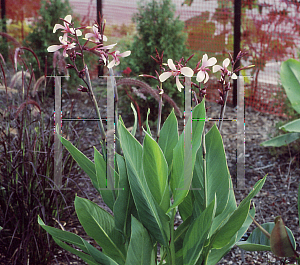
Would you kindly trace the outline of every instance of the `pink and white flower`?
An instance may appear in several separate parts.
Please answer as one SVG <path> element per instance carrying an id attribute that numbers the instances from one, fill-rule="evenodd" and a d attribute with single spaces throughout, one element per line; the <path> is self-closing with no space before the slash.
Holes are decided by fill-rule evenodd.
<path id="1" fill-rule="evenodd" d="M 95 43 L 99 43 L 101 40 L 106 41 L 107 41 L 107 37 L 104 35 L 103 34 L 103 38 L 102 40 L 102 35 L 99 33 L 98 26 L 94 24 L 92 28 L 93 32 L 94 33 L 89 33 L 85 34 L 85 38 L 90 40 L 92 38 L 96 39 Z"/>
<path id="2" fill-rule="evenodd" d="M 230 63 L 230 59 L 227 58 L 223 61 L 222 66 L 218 65 L 213 66 L 213 71 L 214 73 L 218 71 L 221 71 L 225 74 L 223 75 L 227 75 L 231 77 L 231 79 L 237 79 L 237 77 L 235 73 L 233 73 L 226 68 L 228 67 Z"/>
<path id="3" fill-rule="evenodd" d="M 181 74 L 187 77 L 192 77 L 194 73 L 194 72 L 191 68 L 187 67 L 179 67 L 179 69 L 177 69 L 172 59 L 168 59 L 168 65 L 170 69 L 170 71 L 162 73 L 159 77 L 160 82 L 163 82 L 167 80 L 170 76 L 174 76 L 176 79 L 176 85 L 179 91 L 181 92 L 181 89 L 185 87 L 180 83 L 179 76 Z"/>
<path id="4" fill-rule="evenodd" d="M 80 30 L 76 30 L 76 32 L 72 27 L 70 28 L 72 17 L 71 15 L 67 15 L 64 19 L 66 21 L 62 22 L 65 24 L 63 25 L 59 24 L 55 24 L 54 28 L 53 29 L 53 33 L 55 33 L 58 29 L 62 29 L 62 32 L 66 34 L 69 33 L 73 35 L 75 35 L 75 31 L 76 33 L 77 37 L 82 35 L 82 32 Z"/>
<path id="5" fill-rule="evenodd" d="M 47 51 L 50 52 L 54 52 L 62 48 L 64 49 L 63 54 L 64 57 L 68 57 L 67 50 L 68 50 L 72 49 L 76 47 L 76 45 L 77 44 L 68 42 L 66 33 L 64 35 L 59 37 L 59 41 L 61 42 L 61 45 L 52 45 L 47 48 Z"/>
<path id="6" fill-rule="evenodd" d="M 126 51 L 122 53 L 119 52 L 121 51 L 116 51 L 112 53 L 109 54 L 112 55 L 113 59 L 113 60 L 108 63 L 107 67 L 110 68 L 111 68 L 120 64 L 120 59 L 118 58 L 122 57 L 126 57 L 130 55 L 131 53 L 131 51 Z"/>
<path id="7" fill-rule="evenodd" d="M 202 59 L 202 63 L 201 67 L 197 69 L 199 72 L 198 71 L 196 79 L 199 83 L 200 82 L 206 83 L 209 79 L 209 76 L 207 72 L 210 69 L 207 67 L 210 67 L 216 64 L 217 63 L 217 59 L 215 57 L 211 57 L 209 60 L 207 54 L 204 54 Z"/>

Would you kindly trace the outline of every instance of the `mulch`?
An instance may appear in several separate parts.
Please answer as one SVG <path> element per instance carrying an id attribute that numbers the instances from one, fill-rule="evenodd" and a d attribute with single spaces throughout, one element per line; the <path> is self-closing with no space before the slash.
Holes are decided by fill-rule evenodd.
<path id="1" fill-rule="evenodd" d="M 295 150 L 291 147 L 277 148 L 268 148 L 258 145 L 262 142 L 270 138 L 276 131 L 275 126 L 278 121 L 283 121 L 284 118 L 273 115 L 264 114 L 247 107 L 245 110 L 245 189 L 235 189 L 236 198 L 238 203 L 246 196 L 257 181 L 268 174 L 266 182 L 260 193 L 253 200 L 256 210 L 256 219 L 259 223 L 272 222 L 276 216 L 281 215 L 286 225 L 291 229 L 295 236 L 296 242 L 300 242 L 300 233 L 297 206 L 297 191 L 299 183 L 300 167 L 299 169 L 300 159 L 299 151 Z M 97 124 L 94 122 L 79 121 L 73 121 L 68 123 L 68 130 L 72 131 L 75 136 L 69 140 L 75 140 L 80 139 L 79 147 L 88 157 L 93 158 L 93 146 L 100 149 Z M 230 121 L 223 122 L 222 135 L 229 168 L 233 181 L 236 181 L 236 135 L 237 131 L 235 119 L 236 115 L 236 108 L 227 107 L 225 117 Z M 243 251 L 236 246 L 217 264 L 281 264 L 281 260 L 275 257 L 272 253 L 264 252 L 249 252 Z M 72 194 L 90 199 L 105 209 L 109 211 L 108 207 L 104 204 L 101 198 L 92 185 L 88 177 L 74 164 L 68 186 L 72 188 Z M 79 115 L 86 115 L 86 117 L 93 115 L 89 101 L 82 97 L 76 92 L 75 96 L 66 95 L 63 99 L 63 104 L 62 111 L 69 115 L 73 115 L 75 118 Z M 67 216 L 63 219 L 66 223 L 65 229 L 79 235 L 92 242 L 85 234 L 75 214 L 73 209 L 72 214 Z M 64 251 L 59 252 L 53 264 L 85 264 L 78 258 Z M 207 102 L 206 104 L 209 108 L 207 113 L 207 117 L 217 118 L 221 107 L 215 103 Z M 132 127 L 132 120 L 123 119 Z M 252 231 L 255 227 L 253 223 L 248 231 Z M 101 109 L 105 109 L 105 103 L 102 103 Z M 47 106 L 53 109 L 53 103 Z M 67 129 L 63 129 L 63 133 L 67 133 Z M 209 122 L 205 127 L 210 128 Z M 69 206 L 73 207 L 71 201 Z M 297 243 L 297 248 L 299 252 L 299 246 Z M 69 112 L 74 109 L 74 113 Z"/>

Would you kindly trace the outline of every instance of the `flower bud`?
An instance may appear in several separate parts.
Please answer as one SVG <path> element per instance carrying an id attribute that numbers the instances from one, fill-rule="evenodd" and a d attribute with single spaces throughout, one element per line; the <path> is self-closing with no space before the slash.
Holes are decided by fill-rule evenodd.
<path id="1" fill-rule="evenodd" d="M 281 216 L 277 216 L 275 219 L 275 225 L 271 233 L 270 239 L 270 243 L 271 251 L 278 257 L 293 257 L 291 256 L 297 257 L 298 255 L 291 242 L 285 226 Z"/>
<path id="2" fill-rule="evenodd" d="M 68 69 L 73 69 L 75 67 L 73 65 L 69 64 L 67 64 L 66 67 Z"/>
<path id="3" fill-rule="evenodd" d="M 78 73 L 79 78 L 83 78 L 85 76 L 85 72 L 84 69 L 82 70 Z"/>
<path id="4" fill-rule="evenodd" d="M 78 91 L 83 92 L 88 92 L 88 89 L 85 87 L 81 85 L 79 86 L 81 87 L 77 88 Z"/>

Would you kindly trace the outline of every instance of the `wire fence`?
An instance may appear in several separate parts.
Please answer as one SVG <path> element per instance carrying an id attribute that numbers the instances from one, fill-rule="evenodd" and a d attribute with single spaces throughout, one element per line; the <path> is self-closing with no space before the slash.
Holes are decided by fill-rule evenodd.
<path id="1" fill-rule="evenodd" d="M 300 45 L 300 17 L 299 13 L 300 1 L 288 0 L 242 0 L 241 23 L 241 49 L 248 51 L 249 55 L 242 61 L 242 65 L 254 64 L 255 68 L 241 73 L 245 78 L 245 104 L 257 110 L 262 112 L 284 116 L 283 108 L 286 99 L 285 94 L 281 87 L 279 74 L 281 62 L 289 58 L 297 58 Z M 187 46 L 190 50 L 199 54 L 207 53 L 211 56 L 226 56 L 228 52 L 233 54 L 233 45 L 234 5 L 233 0 L 194 0 L 191 6 L 183 5 L 183 0 L 172 0 L 176 8 L 176 16 L 185 23 L 185 30 L 188 35 Z M 116 28 L 123 26 L 127 30 L 133 24 L 132 17 L 138 10 L 139 0 L 102 0 L 102 13 L 108 24 Z M 85 23 L 93 23 L 96 19 L 96 0 L 89 0 L 81 1 L 69 0 L 75 13 L 78 13 Z M 212 100 L 218 99 L 218 92 L 216 88 L 217 80 L 212 80 L 212 84 L 209 85 L 207 99 Z M 109 34 L 118 38 L 119 31 L 110 30 Z M 232 102 L 232 92 L 229 92 L 229 102 Z"/>
<path id="2" fill-rule="evenodd" d="M 249 51 L 249 55 L 241 64 L 255 64 L 256 68 L 242 73 L 245 77 L 245 103 L 259 111 L 284 116 L 283 109 L 285 102 L 285 94 L 280 85 L 279 71 L 281 62 L 289 58 L 296 58 L 300 45 L 300 29 L 299 2 L 286 0 L 273 0 L 265 1 L 243 0 L 242 4 L 241 23 L 241 49 Z M 213 55 L 218 54 L 225 56 L 228 52 L 233 53 L 233 41 L 234 5 L 233 1 L 223 0 L 195 0 L 190 6 L 182 5 L 183 0 L 173 0 L 176 10 L 176 14 L 185 24 L 185 30 L 188 34 L 187 47 L 192 50 Z M 118 0 L 104 0 L 102 12 L 109 25 L 128 25 L 132 23 L 131 17 L 137 12 L 138 4 L 137 0 L 122 1 Z M 82 2 L 70 0 L 74 10 L 83 17 L 92 21 L 96 19 L 96 1 Z M 207 99 L 216 100 L 219 95 L 213 84 L 208 90 Z M 232 102 L 232 93 L 229 93 L 229 102 Z"/>

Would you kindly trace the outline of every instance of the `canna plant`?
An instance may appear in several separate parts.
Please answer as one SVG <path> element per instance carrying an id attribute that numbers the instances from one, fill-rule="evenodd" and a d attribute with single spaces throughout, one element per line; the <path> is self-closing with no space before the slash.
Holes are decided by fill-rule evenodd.
<path id="1" fill-rule="evenodd" d="M 142 144 L 135 137 L 137 117 L 131 132 L 127 130 L 121 117 L 119 117 L 116 126 L 116 151 L 114 155 L 114 166 L 110 168 L 105 147 L 106 135 L 101 123 L 102 153 L 94 147 L 94 162 L 89 159 L 66 139 L 59 135 L 62 143 L 89 177 L 106 204 L 112 211 L 112 215 L 93 202 L 77 196 L 74 203 L 77 216 L 85 231 L 101 247 L 102 251 L 92 245 L 78 235 L 49 226 L 39 217 L 38 222 L 53 238 L 58 245 L 76 255 L 89 264 L 152 264 L 186 265 L 199 264 L 216 264 L 239 240 L 252 222 L 251 216 L 255 216 L 255 207 L 250 208 L 252 199 L 261 189 L 267 177 L 258 181 L 244 200 L 237 206 L 220 131 L 221 123 L 215 125 L 206 133 L 205 128 L 206 115 L 204 89 L 199 85 L 193 84 L 200 89 L 203 97 L 199 101 L 195 98 L 196 105 L 187 119 L 184 131 L 179 136 L 177 119 L 173 109 L 160 129 L 160 116 L 158 120 L 158 129 L 156 137 L 152 133 L 147 121 Z M 185 88 L 179 80 L 184 76 L 186 92 L 191 88 L 191 78 L 195 73 L 200 81 L 207 81 L 209 68 L 216 63 L 216 59 L 203 57 L 194 70 L 186 66 L 187 61 L 181 60 L 175 64 L 172 59 L 168 60 L 169 71 L 165 69 L 161 56 L 159 62 L 162 71 L 155 77 L 151 76 L 159 81 L 159 95 L 163 94 L 162 83 L 171 76 L 175 77 L 178 90 Z M 65 56 L 69 54 L 74 63 L 76 54 L 76 42 L 79 28 L 74 28 L 69 17 L 65 17 L 64 26 L 54 27 L 63 29 L 65 35 L 60 39 L 61 44 L 47 50 L 51 52 L 63 48 Z M 129 55 L 129 53 L 112 53 L 101 45 L 104 38 L 102 25 L 97 25 L 93 29 L 96 46 L 91 50 L 99 55 L 100 61 L 110 68 L 119 63 L 118 55 Z M 221 117 L 223 118 L 230 81 L 236 75 L 227 69 L 228 65 L 226 60 L 222 66 L 215 67 L 213 71 L 221 71 L 221 79 L 222 91 L 220 90 Z M 80 72 L 74 64 L 68 67 L 75 69 L 85 82 L 88 87 L 81 87 L 81 91 L 92 94 L 87 67 Z M 178 211 L 182 219 L 182 223 L 175 230 L 174 223 Z M 109 170 L 113 170 L 113 187 L 110 186 L 108 175 Z M 97 114 L 101 117 L 96 104 L 94 104 Z M 110 63 L 108 55 L 112 55 L 113 59 Z M 83 51 L 85 46 L 79 46 L 79 50 Z"/>

